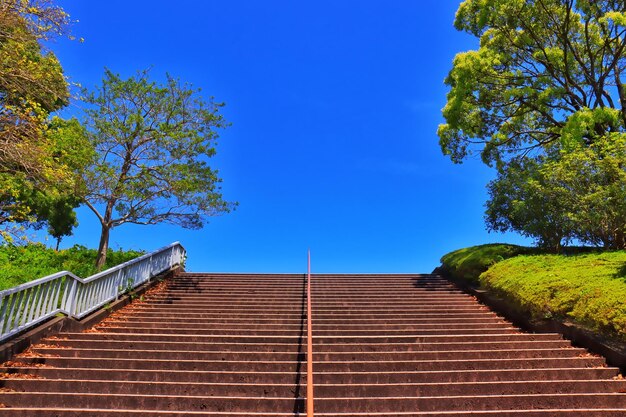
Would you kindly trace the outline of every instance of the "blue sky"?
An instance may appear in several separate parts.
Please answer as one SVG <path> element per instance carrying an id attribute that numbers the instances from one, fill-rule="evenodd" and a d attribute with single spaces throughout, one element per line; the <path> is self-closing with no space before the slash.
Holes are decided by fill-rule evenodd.
<path id="1" fill-rule="evenodd" d="M 111 231 L 111 247 L 152 250 L 179 239 L 189 252 L 188 269 L 195 271 L 252 272 L 303 272 L 306 268 L 306 250 L 311 247 L 313 272 L 431 272 L 445 252 L 474 244 L 502 241 L 528 243 L 517 235 L 487 234 L 483 220 L 486 184 L 494 173 L 475 159 L 456 166 L 440 153 L 436 132 L 447 90 L 443 82 L 456 52 L 476 48 L 476 40 L 452 28 L 458 0 L 379 0 L 311 1 L 265 0 L 94 1 L 64 0 L 59 3 L 78 21 L 72 28 L 73 34 L 86 40 L 82 43 L 58 40 L 52 46 L 71 81 L 89 87 L 99 84 L 105 66 L 126 77 L 151 66 L 153 79 L 162 80 L 166 72 L 203 90 L 203 94 L 227 103 L 223 113 L 232 126 L 222 131 L 213 165 L 220 170 L 225 198 L 240 203 L 236 212 L 212 219 L 203 230 L 191 231 L 168 225 L 144 227 L 125 225 Z M 79 209 L 79 226 L 74 236 L 63 241 L 64 248 L 77 243 L 96 248 L 99 236 L 99 223 L 87 209 Z M 75 102 L 63 114 L 80 114 L 80 103 Z"/>

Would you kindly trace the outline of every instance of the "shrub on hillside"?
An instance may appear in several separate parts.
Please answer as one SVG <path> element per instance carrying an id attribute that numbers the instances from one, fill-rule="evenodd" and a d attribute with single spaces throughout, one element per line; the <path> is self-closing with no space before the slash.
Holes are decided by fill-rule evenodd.
<path id="1" fill-rule="evenodd" d="M 460 279 L 469 281 L 473 283 L 478 283 L 478 277 L 491 266 L 498 262 L 522 254 L 532 253 L 536 249 L 516 245 L 506 244 L 485 244 L 461 249 L 448 253 L 441 258 L 442 268 L 445 273 L 456 279 Z"/>
<path id="2" fill-rule="evenodd" d="M 480 283 L 486 288 L 515 303 L 536 317 L 545 318 L 551 317 L 571 319 L 590 328 L 614 334 L 626 340 L 626 261 L 626 251 L 578 254 L 568 256 L 558 255 L 542 255 L 520 256 L 505 260 L 494 265 L 480 276 Z"/>
<path id="3" fill-rule="evenodd" d="M 55 251 L 42 244 L 32 244 L 23 246 L 7 245 L 0 246 L 0 289 L 10 288 L 59 271 L 67 270 L 81 277 L 86 277 L 97 272 L 95 268 L 96 250 L 77 245 L 65 250 Z M 144 252 L 137 251 L 109 250 L 105 268 L 109 268 L 140 256 Z"/>

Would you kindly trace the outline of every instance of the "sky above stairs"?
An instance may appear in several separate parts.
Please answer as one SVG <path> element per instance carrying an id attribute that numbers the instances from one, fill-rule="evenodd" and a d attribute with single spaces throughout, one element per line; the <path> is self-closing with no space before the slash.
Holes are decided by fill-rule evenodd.
<path id="1" fill-rule="evenodd" d="M 195 271 L 266 272 L 300 272 L 306 270 L 306 249 L 311 247 L 314 272 L 428 272 L 438 265 L 441 254 L 461 247 L 489 242 L 529 243 L 515 235 L 487 234 L 483 221 L 485 186 L 494 173 L 477 160 L 455 165 L 440 154 L 436 132 L 447 89 L 443 83 L 455 53 L 477 47 L 474 39 L 453 29 L 452 22 L 459 2 L 451 0 L 374 0 L 318 1 L 268 0 L 90 1 L 64 0 L 59 2 L 78 22 L 73 29 L 74 35 L 85 38 L 84 43 L 61 40 L 52 45 L 71 81 L 90 87 L 99 84 L 105 66 L 126 77 L 151 66 L 153 78 L 163 79 L 166 72 L 203 89 L 204 94 L 225 102 L 224 116 L 234 125 L 222 132 L 214 165 L 220 170 L 225 198 L 241 203 L 235 212 L 212 220 L 202 231 L 189 231 L 166 225 L 149 227 L 123 226 L 112 231 L 111 244 L 115 248 L 152 250 L 179 239 L 189 252 L 188 269 Z M 96 248 L 100 225 L 87 209 L 79 209 L 80 225 L 74 236 L 63 241 L 63 247 L 77 243 Z M 63 115 L 79 115 L 80 104 L 73 104 Z"/>

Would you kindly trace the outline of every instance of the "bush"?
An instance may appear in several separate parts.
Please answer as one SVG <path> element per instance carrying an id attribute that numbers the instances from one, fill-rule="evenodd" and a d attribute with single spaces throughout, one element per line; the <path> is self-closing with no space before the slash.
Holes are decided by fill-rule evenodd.
<path id="1" fill-rule="evenodd" d="M 518 256 L 495 264 L 480 276 L 480 283 L 486 288 L 514 302 L 536 317 L 545 318 L 553 317 L 561 319 L 568 318 L 593 329 L 616 335 L 626 340 L 626 261 L 626 251 L 579 254 L 570 256 L 558 255 L 544 255 Z"/>
<path id="2" fill-rule="evenodd" d="M 613 133 L 601 138 L 597 138 L 588 146 L 577 143 L 568 145 L 567 149 L 534 159 L 513 160 L 506 165 L 506 169 L 500 170 L 497 178 L 488 185 L 490 199 L 487 203 L 486 222 L 489 229 L 501 232 L 514 231 L 535 239 L 540 246 L 560 251 L 562 245 L 574 241 L 607 249 L 626 249 L 626 134 Z"/>
<path id="3" fill-rule="evenodd" d="M 57 252 L 41 244 L 31 244 L 23 246 L 7 245 L 0 246 L 0 289 L 7 289 L 62 270 L 68 270 L 81 277 L 86 277 L 97 272 L 95 266 L 96 250 L 77 245 Z M 141 251 L 118 251 L 108 250 L 106 269 L 142 255 Z"/>
<path id="4" fill-rule="evenodd" d="M 481 273 L 485 272 L 489 267 L 505 259 L 513 257 L 522 254 L 532 253 L 535 249 L 526 247 L 508 244 L 486 244 L 457 250 L 444 255 L 441 259 L 443 272 L 456 279 L 466 280 L 473 283 L 478 283 L 478 279 Z"/>

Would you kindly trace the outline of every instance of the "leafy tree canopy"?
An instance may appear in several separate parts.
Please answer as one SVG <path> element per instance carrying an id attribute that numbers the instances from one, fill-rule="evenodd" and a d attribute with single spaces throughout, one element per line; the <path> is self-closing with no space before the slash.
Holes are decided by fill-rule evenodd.
<path id="1" fill-rule="evenodd" d="M 466 0 L 458 8 L 455 23 L 456 28 L 480 38 L 480 49 L 457 54 L 446 82 L 450 87 L 447 103 L 443 111 L 446 123 L 439 127 L 440 147 L 455 162 L 460 162 L 470 154 L 479 152 L 485 164 L 500 166 L 515 157 L 536 153 L 553 146 L 569 146 L 573 143 L 589 144 L 609 133 L 623 132 L 626 121 L 626 93 L 623 82 L 626 59 L 626 11 L 623 1 L 591 0 Z"/>
<path id="2" fill-rule="evenodd" d="M 126 80 L 106 69 L 102 85 L 93 92 L 84 92 L 88 106 L 85 123 L 91 143 L 97 154 L 83 176 L 87 188 L 86 203 L 100 220 L 102 230 L 99 249 L 98 267 L 105 261 L 110 229 L 126 223 L 147 225 L 165 222 L 188 228 L 201 228 L 207 217 L 230 211 L 234 205 L 223 200 L 217 171 L 209 166 L 208 161 L 214 155 L 218 129 L 228 126 L 218 111 L 224 104 L 204 100 L 199 96 L 199 92 L 169 76 L 163 85 L 150 81 L 148 71 L 143 71 Z"/>
<path id="3" fill-rule="evenodd" d="M 61 67 L 55 55 L 43 48 L 41 42 L 65 33 L 70 17 L 50 0 L 7 0 L 0 2 L 0 232 L 6 239 L 13 223 L 26 223 L 43 218 L 42 201 L 58 201 L 65 190 L 73 190 L 76 185 L 76 178 L 68 163 L 72 158 L 63 157 L 63 153 L 75 155 L 74 150 L 63 150 L 63 136 L 57 134 L 60 121 L 50 120 L 49 115 L 67 104 L 69 99 L 68 86 Z"/>
<path id="4" fill-rule="evenodd" d="M 557 249 L 572 240 L 613 248 L 626 247 L 626 99 L 625 75 L 626 65 L 626 5 L 623 1 L 605 0 L 466 0 L 458 8 L 455 27 L 480 39 L 479 49 L 457 54 L 445 83 L 450 87 L 443 114 L 446 122 L 438 130 L 442 152 L 458 163 L 477 152 L 486 164 L 497 167 L 499 177 L 489 184 L 490 199 L 487 204 L 486 221 L 489 229 L 499 231 L 514 230 L 536 239 L 540 245 Z"/>
<path id="5" fill-rule="evenodd" d="M 55 173 L 61 174 L 48 181 L 36 181 L 23 172 L 0 173 L 0 224 L 4 225 L 0 233 L 5 240 L 10 241 L 24 237 L 23 230 L 31 226 L 37 229 L 47 226 L 49 233 L 58 240 L 65 236 L 70 235 L 77 222 L 74 210 L 82 201 L 82 197 L 85 193 L 84 185 L 78 176 L 84 166 L 88 165 L 94 156 L 93 149 L 87 138 L 85 130 L 77 119 L 64 120 L 54 116 L 45 127 L 44 137 L 50 162 L 55 165 Z"/>
<path id="6" fill-rule="evenodd" d="M 488 187 L 491 198 L 487 205 L 486 219 L 489 229 L 499 231 L 514 230 L 537 240 L 540 245 L 558 250 L 562 244 L 574 239 L 584 243 L 613 249 L 626 247 L 626 138 L 621 134 L 612 134 L 597 140 L 589 146 L 581 146 L 561 152 L 557 157 L 546 157 L 509 164 L 508 169 L 501 171 L 497 179 L 491 182 Z"/>

